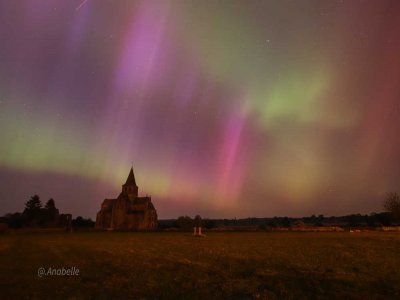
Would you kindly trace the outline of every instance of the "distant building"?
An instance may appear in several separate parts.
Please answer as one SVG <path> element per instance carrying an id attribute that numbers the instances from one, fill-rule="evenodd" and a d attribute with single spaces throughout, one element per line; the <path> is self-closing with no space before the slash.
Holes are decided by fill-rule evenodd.
<path id="1" fill-rule="evenodd" d="M 105 199 L 102 204 L 100 210 L 97 214 L 95 227 L 99 229 L 131 230 L 138 230 L 155 229 L 158 225 L 157 214 L 156 210 L 151 201 L 151 197 L 148 196 L 144 197 L 138 197 L 138 187 L 135 180 L 133 169 L 132 167 L 125 184 L 122 187 L 122 191 L 117 199 Z"/>

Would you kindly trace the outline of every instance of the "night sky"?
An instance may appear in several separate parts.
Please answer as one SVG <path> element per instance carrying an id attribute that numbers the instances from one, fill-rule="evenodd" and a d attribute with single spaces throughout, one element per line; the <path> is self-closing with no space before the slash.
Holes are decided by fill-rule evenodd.
<path id="1" fill-rule="evenodd" d="M 386 192 L 400 190 L 400 1 L 182 1 L 30 0 L 22 1 L 0 0 L 0 214 L 22 210 L 30 195 L 39 194 L 44 202 L 53 197 L 60 211 L 94 218 L 103 199 L 117 196 L 133 163 L 140 195 L 150 194 L 161 218 L 200 214 L 204 217 L 299 216 L 315 214 L 336 215 L 382 211 L 382 201 Z"/>

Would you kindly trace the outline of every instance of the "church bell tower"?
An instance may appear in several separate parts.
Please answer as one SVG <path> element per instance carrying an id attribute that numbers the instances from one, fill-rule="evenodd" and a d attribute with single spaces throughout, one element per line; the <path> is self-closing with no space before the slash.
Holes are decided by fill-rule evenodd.
<path id="1" fill-rule="evenodd" d="M 133 166 L 130 170 L 130 171 L 125 184 L 123 185 L 122 186 L 122 192 L 128 195 L 129 199 L 132 200 L 138 197 L 138 186 L 136 185 L 135 176 L 134 178 Z"/>

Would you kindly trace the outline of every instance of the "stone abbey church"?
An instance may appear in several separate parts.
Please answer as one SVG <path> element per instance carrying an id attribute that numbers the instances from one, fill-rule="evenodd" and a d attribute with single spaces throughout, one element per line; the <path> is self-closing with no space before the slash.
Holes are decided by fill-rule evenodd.
<path id="1" fill-rule="evenodd" d="M 153 205 L 149 196 L 143 197 L 138 197 L 138 187 L 136 184 L 133 168 L 132 167 L 124 185 L 122 185 L 122 191 L 116 199 L 105 199 L 102 204 L 100 210 L 97 214 L 95 228 L 100 229 L 127 230 L 143 230 L 156 229 L 158 225 L 156 208 Z"/>

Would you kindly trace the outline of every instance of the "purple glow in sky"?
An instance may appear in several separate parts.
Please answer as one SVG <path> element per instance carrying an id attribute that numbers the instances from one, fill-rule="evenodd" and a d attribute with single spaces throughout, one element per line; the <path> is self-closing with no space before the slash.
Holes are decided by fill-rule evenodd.
<path id="1" fill-rule="evenodd" d="M 399 104 L 400 88 L 400 7 L 398 1 L 169 1 L 37 0 L 13 1 L 0 0 L 0 214 L 21 210 L 31 195 L 39 194 L 44 201 L 52 197 L 61 211 L 94 218 L 103 199 L 117 195 L 133 163 L 140 194 L 150 194 L 161 218 L 200 214 L 204 217 L 297 216 L 316 214 L 333 215 L 381 211 L 383 198 L 386 192 L 399 190 L 400 174 Z"/>

